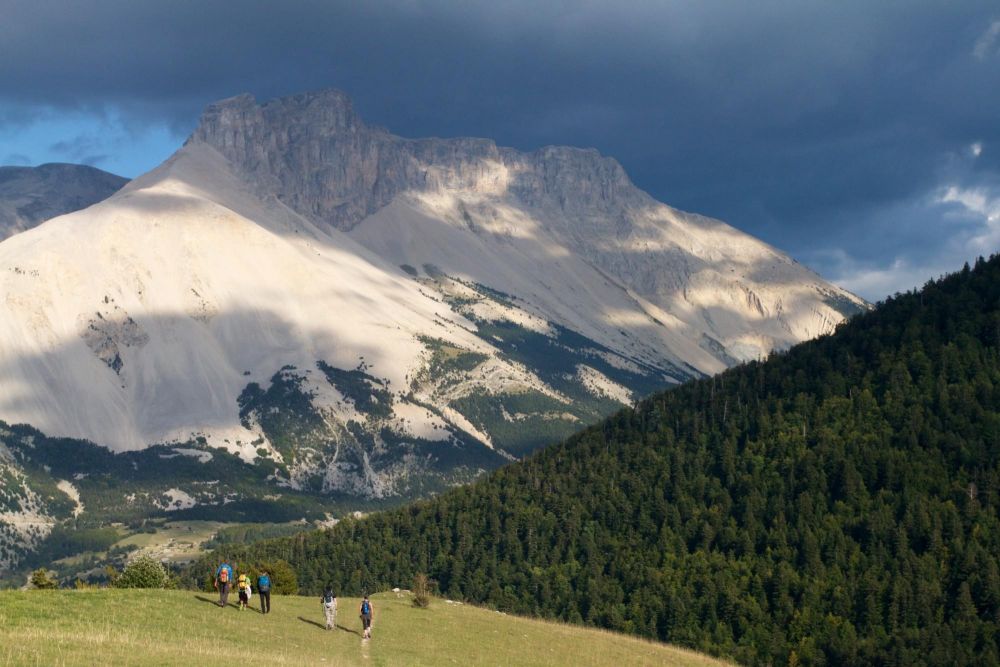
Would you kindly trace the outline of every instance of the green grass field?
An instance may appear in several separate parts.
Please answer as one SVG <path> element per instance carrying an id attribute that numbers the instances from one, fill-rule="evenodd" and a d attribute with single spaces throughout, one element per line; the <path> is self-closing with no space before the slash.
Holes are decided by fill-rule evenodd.
<path id="1" fill-rule="evenodd" d="M 407 592 L 374 595 L 375 611 L 372 641 L 360 638 L 359 599 L 341 598 L 336 630 L 326 632 L 319 598 L 273 596 L 272 613 L 265 616 L 254 610 L 220 609 L 213 594 L 185 591 L 102 590 L 0 591 L 0 665 L 74 665 L 238 665 L 245 664 L 298 665 L 666 665 L 703 666 L 724 664 L 705 656 L 669 646 L 596 630 L 521 618 L 434 598 L 429 609 L 415 609 Z"/>

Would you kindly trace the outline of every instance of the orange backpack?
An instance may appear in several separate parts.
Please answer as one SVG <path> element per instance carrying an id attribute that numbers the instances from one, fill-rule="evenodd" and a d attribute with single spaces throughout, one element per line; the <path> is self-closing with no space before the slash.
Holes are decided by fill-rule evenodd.
<path id="1" fill-rule="evenodd" d="M 228 568 L 222 568 L 219 573 L 219 581 L 222 583 L 228 583 L 229 579 L 229 572 Z"/>

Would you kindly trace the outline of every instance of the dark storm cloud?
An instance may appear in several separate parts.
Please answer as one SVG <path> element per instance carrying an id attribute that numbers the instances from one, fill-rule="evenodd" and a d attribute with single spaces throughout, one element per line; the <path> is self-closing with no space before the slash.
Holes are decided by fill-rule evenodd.
<path id="1" fill-rule="evenodd" d="M 893 236 L 892 253 L 916 255 L 941 231 L 921 203 L 954 177 L 987 187 L 1000 168 L 1000 9 L 994 1 L 818 2 L 480 2 L 221 2 L 209 0 L 148 3 L 114 0 L 65 3 L 7 0 L 0 28 L 0 96 L 9 114 L 39 106 L 100 111 L 113 104 L 132 122 L 164 122 L 188 132 L 206 102 L 245 91 L 263 98 L 333 85 L 349 92 L 366 118 L 404 135 L 479 135 L 524 149 L 552 143 L 593 146 L 623 162 L 637 184 L 672 205 L 720 217 L 795 253 L 823 259 L 825 250 L 847 249 L 853 261 L 889 260 L 885 243 L 871 243 L 878 234 Z M 977 141 L 980 155 L 961 154 Z"/>

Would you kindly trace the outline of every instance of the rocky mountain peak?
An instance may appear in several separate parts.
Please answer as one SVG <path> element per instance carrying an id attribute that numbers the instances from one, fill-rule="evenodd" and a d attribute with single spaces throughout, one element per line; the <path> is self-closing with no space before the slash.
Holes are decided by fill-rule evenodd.
<path id="1" fill-rule="evenodd" d="M 340 91 L 333 88 L 276 99 L 260 105 L 251 94 L 242 94 L 210 104 L 203 113 L 198 126 L 191 140 L 204 142 L 219 148 L 235 150 L 249 138 L 259 138 L 295 128 L 308 135 L 329 136 L 358 129 L 363 125 L 354 110 L 350 98 Z M 240 157 L 238 152 L 232 157 Z"/>
<path id="2" fill-rule="evenodd" d="M 209 105 L 189 142 L 208 143 L 232 162 L 263 196 L 274 196 L 317 224 L 348 230 L 393 200 L 399 193 L 443 190 L 480 190 L 487 181 L 494 195 L 513 197 L 519 205 L 605 211 L 625 199 L 644 197 L 630 182 L 620 163 L 591 149 L 549 146 L 530 153 L 498 147 L 493 140 L 469 137 L 405 139 L 363 122 L 346 93 L 333 89 L 280 98 L 260 104 L 250 95 L 241 95 Z"/>
<path id="3" fill-rule="evenodd" d="M 513 259 L 507 258 L 495 266 L 483 259 L 470 263 L 453 255 L 469 256 L 471 249 L 451 251 L 465 243 L 507 246 L 520 238 L 525 256 L 537 253 L 543 263 L 571 255 L 588 264 L 581 271 L 599 271 L 601 279 L 633 298 L 659 328 L 674 317 L 690 328 L 675 345 L 697 344 L 697 349 L 676 354 L 683 360 L 706 353 L 712 360 L 694 366 L 707 371 L 738 360 L 754 359 L 831 329 L 841 318 L 864 307 L 863 302 L 835 288 L 773 248 L 721 222 L 678 211 L 650 197 L 632 183 L 621 164 L 595 150 L 555 146 L 524 152 L 482 138 L 403 138 L 364 123 L 343 91 L 326 90 L 259 103 L 247 94 L 211 105 L 191 141 L 210 145 L 227 159 L 237 174 L 263 200 L 277 200 L 322 228 L 345 231 L 393 264 L 417 267 L 427 263 L 525 297 L 537 293 L 531 285 L 495 283 Z M 417 254 L 416 247 L 447 228 L 439 225 L 417 231 L 423 215 L 472 236 L 438 238 L 431 251 Z M 439 251 L 453 254 L 446 264 Z"/>

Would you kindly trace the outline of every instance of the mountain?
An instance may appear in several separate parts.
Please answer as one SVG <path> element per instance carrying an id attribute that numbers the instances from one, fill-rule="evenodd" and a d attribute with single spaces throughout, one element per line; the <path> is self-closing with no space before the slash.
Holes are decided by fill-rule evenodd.
<path id="1" fill-rule="evenodd" d="M 658 389 L 715 372 L 826 332 L 867 305 L 768 246 L 720 222 L 674 210 L 636 189 L 618 163 L 593 151 L 551 147 L 525 154 L 482 139 L 404 139 L 362 122 L 345 95 L 329 91 L 259 103 L 245 95 L 208 106 L 197 130 L 169 160 L 96 205 L 49 221 L 0 242 L 0 421 L 0 436 L 19 475 L 64 475 L 44 482 L 79 492 L 84 510 L 115 521 L 134 518 L 136 508 L 227 512 L 236 502 L 313 495 L 370 502 L 421 496 L 464 482 L 567 435 Z M 228 456 L 241 461 L 241 479 L 216 473 Z M 108 489 L 127 486 L 131 507 L 114 502 Z M 117 460 L 99 456 L 84 440 L 123 454 Z M 54 502 L 48 525 L 65 520 L 66 508 Z M 123 468 L 140 471 L 118 480 L 108 474 Z M 86 455 L 62 462 L 68 447 Z"/>
<path id="2" fill-rule="evenodd" d="M 898 296 L 821 338 L 784 353 L 661 393 L 472 484 L 398 510 L 343 521 L 331 529 L 247 546 L 231 545 L 194 563 L 185 577 L 193 585 L 220 557 L 247 564 L 278 557 L 291 561 L 303 591 L 316 592 L 328 582 L 345 595 L 386 588 L 422 572 L 435 579 L 442 594 L 516 613 L 528 613 L 643 635 L 730 657 L 747 664 L 925 665 L 1000 665 L 1000 254 L 914 292 Z"/>
<path id="3" fill-rule="evenodd" d="M 0 166 L 0 241 L 12 235 L 31 228 L 48 219 L 85 208 L 105 199 L 121 188 L 129 180 L 93 167 L 74 164 L 51 163 L 33 167 Z"/>
<path id="4" fill-rule="evenodd" d="M 210 145 L 223 155 L 260 198 L 277 200 L 323 229 L 343 231 L 388 262 L 420 269 L 429 265 L 523 299 L 538 314 L 611 347 L 660 365 L 709 373 L 828 332 L 846 315 L 857 313 L 866 305 L 767 245 L 720 222 L 675 210 L 656 201 L 633 185 L 619 163 L 592 150 L 550 146 L 528 154 L 499 146 L 487 139 L 404 139 L 363 123 L 344 94 L 334 90 L 273 100 L 260 106 L 246 94 L 209 106 L 188 145 Z"/>

